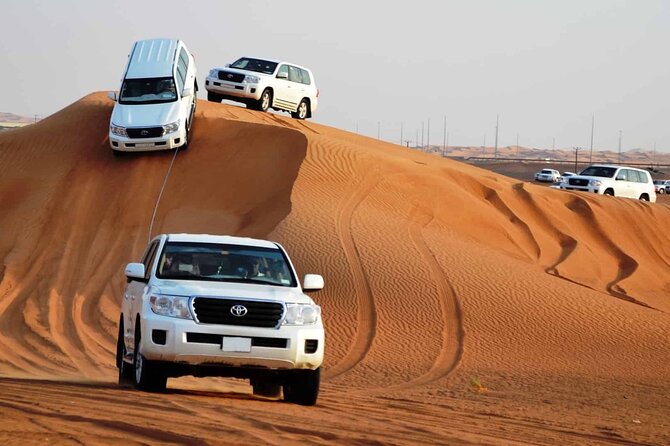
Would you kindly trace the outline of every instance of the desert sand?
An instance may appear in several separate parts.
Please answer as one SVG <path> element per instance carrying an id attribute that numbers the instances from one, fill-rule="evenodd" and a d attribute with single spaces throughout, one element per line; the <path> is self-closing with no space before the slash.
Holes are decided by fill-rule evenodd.
<path id="1" fill-rule="evenodd" d="M 269 238 L 284 244 L 301 274 L 318 272 L 325 277 L 326 289 L 311 295 L 323 308 L 327 342 L 321 393 L 316 407 L 303 407 L 255 397 L 245 380 L 183 378 L 169 381 L 167 394 L 153 394 L 117 387 L 114 360 L 116 332 L 126 263 L 139 259 L 149 237 L 149 223 L 172 153 L 143 154 L 116 159 L 108 148 L 107 133 L 112 104 L 103 93 L 94 93 L 36 124 L 0 133 L 0 415 L 1 444 L 144 444 L 167 443 L 220 444 L 530 444 L 554 445 L 627 444 L 670 444 L 670 266 L 669 205 L 558 191 L 462 163 L 312 123 L 200 100 L 190 149 L 178 154 L 161 201 L 151 235 L 167 232 L 200 232 Z"/>

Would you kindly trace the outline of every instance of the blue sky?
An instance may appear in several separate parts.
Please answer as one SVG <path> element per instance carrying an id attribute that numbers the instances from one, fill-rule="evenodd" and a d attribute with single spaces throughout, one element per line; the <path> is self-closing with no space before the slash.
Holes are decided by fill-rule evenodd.
<path id="1" fill-rule="evenodd" d="M 288 60 L 312 68 L 320 93 L 320 107 L 312 120 L 328 125 L 399 143 L 402 124 L 404 138 L 414 141 L 424 127 L 424 142 L 428 140 L 427 127 L 430 119 L 430 142 L 443 143 L 445 116 L 451 145 L 494 145 L 496 115 L 500 116 L 499 146 L 516 144 L 517 135 L 522 146 L 563 148 L 590 145 L 591 119 L 595 114 L 595 149 L 617 149 L 620 130 L 623 149 L 644 148 L 670 153 L 670 59 L 667 48 L 670 41 L 670 2 L 661 0 L 595 0 L 535 1 L 527 0 L 417 1 L 400 3 L 344 0 L 336 2 L 302 1 L 165 1 L 3 0 L 0 35 L 0 112 L 47 116 L 93 91 L 117 89 L 133 40 L 157 37 L 182 38 L 195 55 L 201 86 L 209 69 L 248 55 Z"/>

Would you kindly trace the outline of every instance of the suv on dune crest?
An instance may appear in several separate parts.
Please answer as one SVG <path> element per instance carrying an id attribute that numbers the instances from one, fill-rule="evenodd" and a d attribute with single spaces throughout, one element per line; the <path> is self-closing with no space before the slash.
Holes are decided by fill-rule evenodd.
<path id="1" fill-rule="evenodd" d="M 656 202 L 656 195 L 652 181 L 651 176 L 648 171 L 627 166 L 609 165 L 591 165 L 583 170 L 580 174 L 569 177 L 565 182 L 560 183 L 560 188 L 566 190 L 583 191 L 613 196 L 637 199 L 644 201 Z"/>
<path id="2" fill-rule="evenodd" d="M 262 240 L 225 236 L 182 234 L 159 235 L 151 241 L 139 263 L 129 263 L 125 270 L 128 282 L 121 308 L 116 358 L 120 384 L 131 383 L 140 390 L 165 391 L 168 378 L 189 375 L 198 377 L 217 376 L 250 379 L 254 395 L 278 398 L 283 391 L 284 400 L 303 405 L 315 405 L 319 390 L 320 370 L 324 354 L 324 332 L 320 307 L 302 291 L 315 291 L 323 288 L 323 277 L 309 273 L 304 277 L 302 289 L 297 281 L 295 271 L 285 251 L 278 243 Z"/>
<path id="3" fill-rule="evenodd" d="M 225 99 L 243 103 L 249 108 L 265 112 L 270 108 L 280 111 L 289 112 L 293 118 L 302 119 L 311 118 L 313 113 L 317 110 L 319 91 L 316 87 L 313 74 L 309 69 L 290 63 L 279 61 L 247 57 L 243 57 L 223 68 L 215 68 L 210 71 L 205 83 L 209 101 L 218 102 Z"/>

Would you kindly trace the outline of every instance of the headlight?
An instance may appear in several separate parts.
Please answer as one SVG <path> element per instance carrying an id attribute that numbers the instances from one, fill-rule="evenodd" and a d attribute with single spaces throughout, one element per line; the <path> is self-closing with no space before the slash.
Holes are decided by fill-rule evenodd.
<path id="1" fill-rule="evenodd" d="M 179 121 L 176 121 L 174 122 L 163 126 L 164 132 L 166 134 L 174 132 L 178 130 L 179 126 Z"/>
<path id="2" fill-rule="evenodd" d="M 287 304 L 287 309 L 283 324 L 286 325 L 312 325 L 317 323 L 321 312 L 321 307 L 316 305 L 306 304 Z"/>
<path id="3" fill-rule="evenodd" d="M 165 316 L 188 319 L 192 319 L 189 308 L 189 298 L 181 296 L 157 295 L 152 295 L 150 298 L 150 303 L 152 311 L 156 314 Z"/>
<path id="4" fill-rule="evenodd" d="M 118 136 L 126 137 L 128 136 L 125 128 L 124 127 L 116 126 L 113 122 L 110 126 L 110 132 Z"/>
<path id="5" fill-rule="evenodd" d="M 254 84 L 259 83 L 260 79 L 260 77 L 252 75 L 245 75 L 245 77 L 243 81 L 245 83 L 252 83 Z"/>
<path id="6" fill-rule="evenodd" d="M 589 185 L 594 186 L 600 186 L 602 183 L 602 181 L 600 180 L 589 180 Z"/>
<path id="7" fill-rule="evenodd" d="M 210 70 L 208 77 L 218 77 L 218 71 L 217 69 L 214 69 Z"/>

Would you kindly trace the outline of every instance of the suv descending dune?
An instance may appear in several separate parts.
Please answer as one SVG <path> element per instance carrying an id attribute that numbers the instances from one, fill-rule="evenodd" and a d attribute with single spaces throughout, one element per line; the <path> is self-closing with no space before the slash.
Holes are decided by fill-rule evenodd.
<path id="1" fill-rule="evenodd" d="M 140 263 L 129 263 L 125 270 L 128 283 L 122 302 L 116 357 L 120 384 L 131 383 L 140 390 L 164 391 L 169 377 L 192 375 L 197 377 L 218 376 L 250 379 L 254 395 L 278 398 L 282 391 L 284 400 L 303 405 L 315 405 L 318 396 L 321 366 L 324 354 L 324 332 L 320 307 L 302 291 L 323 289 L 323 279 L 320 275 L 306 274 L 301 290 L 293 267 L 284 249 L 277 243 L 256 239 L 208 235 L 170 234 L 158 236 L 151 241 Z"/>
<path id="2" fill-rule="evenodd" d="M 220 102 L 224 99 L 245 103 L 247 107 L 265 112 L 270 108 L 280 111 L 289 112 L 293 118 L 302 119 L 311 118 L 313 113 L 317 110 L 319 91 L 316 87 L 313 74 L 309 69 L 291 63 L 247 57 L 243 57 L 223 68 L 215 68 L 210 71 L 205 83 L 209 101 Z"/>

